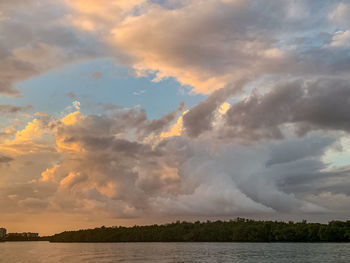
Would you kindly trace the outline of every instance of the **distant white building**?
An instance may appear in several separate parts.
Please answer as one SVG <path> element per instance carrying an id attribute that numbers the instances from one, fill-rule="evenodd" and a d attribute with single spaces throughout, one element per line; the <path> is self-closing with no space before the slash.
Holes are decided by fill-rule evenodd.
<path id="1" fill-rule="evenodd" d="M 7 236 L 6 235 L 7 232 L 5 228 L 0 228 L 0 239 L 2 239 Z"/>

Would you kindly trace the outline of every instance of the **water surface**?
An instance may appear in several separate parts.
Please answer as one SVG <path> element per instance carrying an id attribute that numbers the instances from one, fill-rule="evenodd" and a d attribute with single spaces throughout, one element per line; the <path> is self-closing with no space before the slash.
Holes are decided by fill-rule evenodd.
<path id="1" fill-rule="evenodd" d="M 285 263 L 303 263 L 307 262 L 328 263 L 350 263 L 350 243 L 59 243 L 37 242 L 10 242 L 0 243 L 0 262 L 13 263 L 48 263 L 59 262 L 70 263 L 89 262 L 93 263 L 106 262 L 153 262 L 157 263 L 180 262 L 202 262 L 206 263 L 221 262 L 254 263 L 268 263 L 272 262 Z"/>

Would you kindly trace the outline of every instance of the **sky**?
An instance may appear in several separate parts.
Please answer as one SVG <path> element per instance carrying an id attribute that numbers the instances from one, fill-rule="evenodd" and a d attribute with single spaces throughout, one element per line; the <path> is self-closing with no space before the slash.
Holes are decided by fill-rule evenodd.
<path id="1" fill-rule="evenodd" d="M 324 222 L 350 219 L 350 1 L 295 0 L 291 1 L 245 0 L 0 0 L 0 226 L 11 232 L 36 232 L 46 235 L 68 230 L 105 226 L 164 223 L 179 220 L 225 220 L 239 217 L 262 219 Z"/>

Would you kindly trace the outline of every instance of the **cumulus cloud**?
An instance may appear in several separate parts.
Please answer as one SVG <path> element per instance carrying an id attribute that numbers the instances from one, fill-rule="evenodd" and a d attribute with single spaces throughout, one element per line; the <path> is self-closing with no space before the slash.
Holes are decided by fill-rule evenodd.
<path id="1" fill-rule="evenodd" d="M 321 213 L 328 210 L 321 204 L 304 198 L 309 191 L 300 191 L 299 187 L 307 182 L 330 178 L 330 173 L 322 172 L 327 166 L 320 160 L 326 148 L 331 146 L 336 140 L 317 135 L 303 139 L 295 138 L 287 141 L 266 143 L 249 147 L 233 143 L 219 143 L 207 138 L 191 140 L 185 136 L 172 136 L 154 141 L 143 140 L 151 134 L 160 137 L 163 131 L 168 130 L 175 119 L 173 112 L 157 120 L 149 121 L 142 111 L 131 110 L 106 116 L 85 116 L 78 112 L 72 113 L 52 125 L 52 132 L 57 144 L 57 149 L 64 158 L 59 162 L 42 170 L 41 179 L 33 182 L 33 187 L 44 189 L 51 186 L 51 193 L 41 190 L 33 196 L 33 191 L 29 196 L 19 197 L 19 206 L 37 210 L 43 208 L 55 211 L 73 211 L 83 213 L 97 209 L 106 212 L 115 217 L 142 217 L 148 214 L 164 215 L 211 216 L 225 216 L 285 213 Z M 35 199 L 38 194 L 48 194 L 39 204 Z M 183 105 L 180 105 L 177 115 L 181 113 Z M 284 151 L 293 145 L 293 151 Z"/>
<path id="2" fill-rule="evenodd" d="M 49 115 L 41 118 L 37 118 L 28 123 L 22 130 L 19 130 L 14 134 L 13 138 L 8 138 L 1 142 L 0 147 L 0 151 L 11 156 L 20 155 L 30 153 L 51 152 L 54 147 L 52 144 L 52 137 L 50 136 L 51 128 L 49 122 L 50 122 Z"/>
<path id="3" fill-rule="evenodd" d="M 60 119 L 43 117 L 34 120 L 12 140 L 2 145 L 0 151 L 16 148 L 19 143 L 26 145 L 28 137 L 37 138 L 32 141 L 34 151 L 26 151 L 23 147 L 18 149 L 10 167 L 7 167 L 6 176 L 0 179 L 0 188 L 7 184 L 7 190 L 3 192 L 7 200 L 3 207 L 4 211 L 10 212 L 17 207 L 29 213 L 41 213 L 46 210 L 55 213 L 72 213 L 82 215 L 98 212 L 112 218 L 146 218 L 151 215 L 171 217 L 184 216 L 192 218 L 204 216 L 217 217 L 246 216 L 262 215 L 276 217 L 280 215 L 300 215 L 304 217 L 334 213 L 345 213 L 348 191 L 346 186 L 348 169 L 340 170 L 331 167 L 322 159 L 326 151 L 336 144 L 338 134 L 328 135 L 313 131 L 302 137 L 287 134 L 285 140 L 266 141 L 249 145 L 243 145 L 233 141 L 214 139 L 217 132 L 216 127 L 207 131 L 207 137 L 200 136 L 194 139 L 182 133 L 164 136 L 173 126 L 183 114 L 184 106 L 182 103 L 178 109 L 156 120 L 149 120 L 144 109 L 113 112 L 107 115 L 85 115 L 78 111 L 69 114 Z M 33 177 L 22 176 L 11 182 L 11 174 L 16 172 L 17 167 L 26 164 Z M 324 196 L 331 196 L 336 200 L 345 201 L 336 207 L 332 207 L 332 202 L 322 202 Z M 57 148 L 41 146 L 54 144 L 46 139 L 49 133 Z M 40 156 L 40 162 L 28 163 L 34 160 Z M 314 87 L 320 88 L 313 82 L 308 88 Z M 0 171 L 6 168 L 0 165 Z M 15 199 L 7 197 L 16 195 Z"/>
<path id="4" fill-rule="evenodd" d="M 193 141 L 178 137 L 167 138 L 155 147 L 144 143 L 110 137 L 98 137 L 91 136 L 76 138 L 86 151 L 79 153 L 79 159 L 74 166 L 76 170 L 75 175 L 67 175 L 61 180 L 69 182 L 70 189 L 74 189 L 72 193 L 76 198 L 72 200 L 86 199 L 109 207 L 111 200 L 116 200 L 133 211 L 130 215 L 120 210 L 120 205 L 109 211 L 117 216 L 139 216 L 149 212 L 157 214 L 208 215 L 225 216 L 245 214 L 274 213 L 278 212 L 289 213 L 295 212 L 302 213 L 317 213 L 326 211 L 321 204 L 314 204 L 298 198 L 295 193 L 283 191 L 283 183 L 295 177 L 308 173 L 321 176 L 324 165 L 318 160 L 319 166 L 310 166 L 308 162 L 317 161 L 325 148 L 332 144 L 334 140 L 319 138 L 316 142 L 321 141 L 321 146 L 309 139 L 293 142 L 302 145 L 308 145 L 303 148 L 298 148 L 288 156 L 284 156 L 282 160 L 278 153 L 279 149 L 288 145 L 275 146 L 267 144 L 257 148 L 253 147 L 249 149 L 238 145 L 232 144 L 226 146 L 222 145 L 218 148 L 213 147 L 212 142 L 205 140 Z M 294 167 L 295 174 L 281 173 L 287 163 Z M 98 191 L 97 196 L 91 192 Z M 62 162 L 63 167 L 69 164 Z M 72 170 L 71 166 L 67 170 Z"/>

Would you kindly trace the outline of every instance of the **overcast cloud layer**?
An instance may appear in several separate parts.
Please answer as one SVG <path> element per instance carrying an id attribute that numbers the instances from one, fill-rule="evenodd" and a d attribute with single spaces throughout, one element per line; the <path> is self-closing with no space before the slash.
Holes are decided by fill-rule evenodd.
<path id="1" fill-rule="evenodd" d="M 0 105 L 1 118 L 10 124 L 0 125 L 0 205 L 3 215 L 2 224 L 11 224 L 18 230 L 25 224 L 35 229 L 35 222 L 40 222 L 48 234 L 71 227 L 138 222 L 150 222 L 156 218 L 166 220 L 247 216 L 255 218 L 308 219 L 319 221 L 350 218 L 350 160 L 349 145 L 350 117 L 350 4 L 346 1 L 252 1 L 234 0 L 104 1 L 103 6 L 99 0 L 46 1 L 12 0 L 0 2 L 0 95 L 10 97 L 22 96 L 15 83 L 79 62 L 107 58 L 129 69 L 135 77 L 152 76 L 155 83 L 171 77 L 194 93 L 207 95 L 204 100 L 190 109 L 181 103 L 178 108 L 158 119 L 150 120 L 145 110 L 136 107 L 127 109 L 111 104 L 103 114 L 90 115 L 81 111 L 79 100 L 55 115 L 40 112 L 28 114 L 35 106 Z M 101 79 L 103 75 L 94 71 L 92 79 Z M 73 86 L 69 98 L 76 99 Z M 27 219 L 12 221 L 20 215 Z"/>

